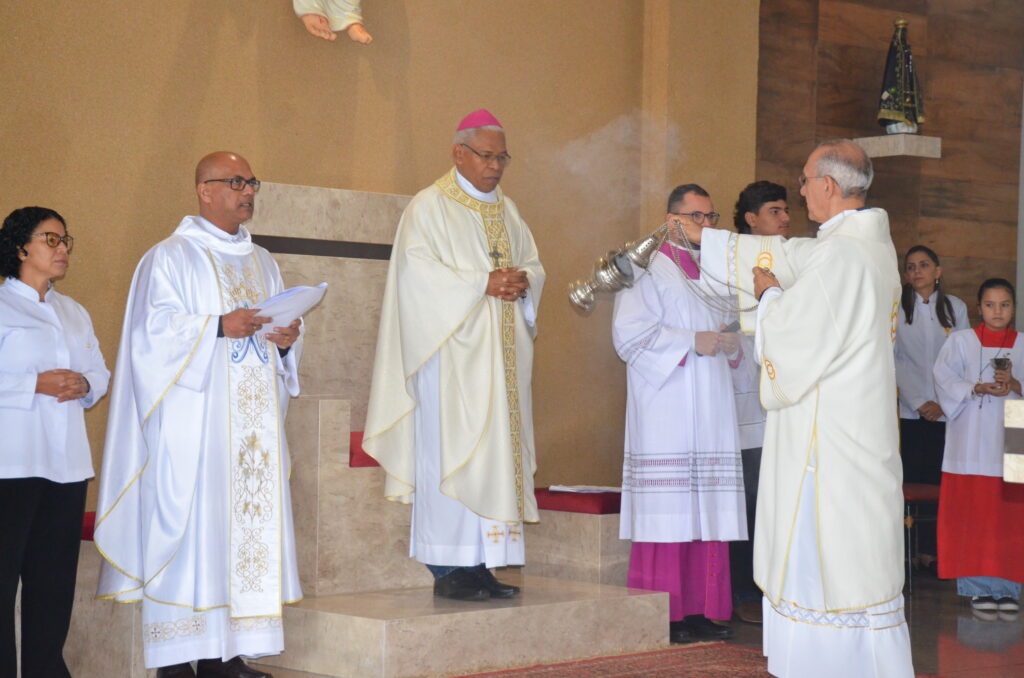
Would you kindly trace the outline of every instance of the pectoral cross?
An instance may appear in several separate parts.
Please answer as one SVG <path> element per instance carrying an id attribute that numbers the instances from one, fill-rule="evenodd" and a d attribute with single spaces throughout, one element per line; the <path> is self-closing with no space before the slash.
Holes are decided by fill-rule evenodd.
<path id="1" fill-rule="evenodd" d="M 488 255 L 494 260 L 494 268 L 497 269 L 501 267 L 502 253 L 498 249 L 496 245 Z"/>
<path id="2" fill-rule="evenodd" d="M 500 530 L 498 525 L 493 525 L 491 531 L 486 534 L 486 536 L 491 538 L 494 544 L 499 544 L 499 538 L 504 536 L 505 534 L 504 530 Z"/>

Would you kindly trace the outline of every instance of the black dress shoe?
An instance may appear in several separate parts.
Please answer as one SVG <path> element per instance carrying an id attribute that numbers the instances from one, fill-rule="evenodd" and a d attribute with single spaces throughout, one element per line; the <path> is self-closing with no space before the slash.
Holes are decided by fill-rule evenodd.
<path id="1" fill-rule="evenodd" d="M 691 615 L 686 617 L 682 621 L 670 623 L 670 641 L 674 643 L 683 643 L 708 640 L 722 640 L 730 638 L 733 634 L 731 627 L 715 624 L 702 615 Z"/>
<path id="2" fill-rule="evenodd" d="M 442 577 L 435 579 L 434 584 L 434 595 L 456 600 L 469 601 L 484 601 L 490 598 L 491 594 L 471 568 L 459 568 Z"/>
<path id="3" fill-rule="evenodd" d="M 190 663 L 179 664 L 157 668 L 157 678 L 196 678 L 196 675 Z"/>
<path id="4" fill-rule="evenodd" d="M 241 657 L 237 656 L 226 662 L 215 659 L 207 659 L 199 660 L 198 665 L 197 678 L 272 678 L 271 674 L 251 668 L 245 664 Z"/>
<path id="5" fill-rule="evenodd" d="M 496 598 L 500 599 L 512 597 L 520 592 L 520 588 L 516 586 L 502 583 L 496 579 L 492 572 L 485 565 L 481 564 L 471 569 L 476 576 L 489 593 L 491 598 Z"/>

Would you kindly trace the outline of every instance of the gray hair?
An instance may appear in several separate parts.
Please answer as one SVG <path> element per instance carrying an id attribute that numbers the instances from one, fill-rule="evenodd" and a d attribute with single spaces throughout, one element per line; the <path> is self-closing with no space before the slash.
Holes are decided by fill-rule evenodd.
<path id="1" fill-rule="evenodd" d="M 817 176 L 830 176 L 840 188 L 842 199 L 854 196 L 865 196 L 873 180 L 873 167 L 870 159 L 862 148 L 849 139 L 836 139 L 823 142 L 816 147 L 823 150 L 816 163 Z"/>
<path id="2" fill-rule="evenodd" d="M 486 125 L 478 127 L 463 129 L 456 132 L 452 143 L 457 144 L 467 143 L 473 140 L 477 133 L 482 130 L 504 132 L 502 127 L 495 125 Z"/>

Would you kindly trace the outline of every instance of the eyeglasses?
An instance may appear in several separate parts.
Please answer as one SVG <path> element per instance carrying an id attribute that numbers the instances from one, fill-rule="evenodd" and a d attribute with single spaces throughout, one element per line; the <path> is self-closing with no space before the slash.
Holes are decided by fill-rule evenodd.
<path id="1" fill-rule="evenodd" d="M 698 225 L 703 224 L 706 218 L 710 226 L 716 226 L 719 222 L 720 214 L 716 212 L 704 213 L 700 211 L 696 211 L 688 213 L 683 213 L 669 212 L 676 216 L 688 217 Z"/>
<path id="2" fill-rule="evenodd" d="M 62 236 L 54 232 L 31 233 L 31 237 L 45 237 L 47 245 L 52 248 L 56 248 L 62 243 L 66 244 L 65 245 L 69 254 L 73 248 L 74 238 L 69 235 Z"/>
<path id="3" fill-rule="evenodd" d="M 798 181 L 800 188 L 804 187 L 807 181 L 811 180 L 820 179 L 824 179 L 828 178 L 828 175 L 807 177 L 803 174 L 798 176 Z"/>
<path id="4" fill-rule="evenodd" d="M 467 144 L 461 142 L 459 145 L 469 150 L 481 159 L 485 164 L 489 164 L 493 161 L 497 162 L 499 167 L 505 167 L 511 162 L 512 158 L 506 151 L 499 154 L 495 154 L 488 152 L 481 153 Z"/>
<path id="5" fill-rule="evenodd" d="M 231 189 L 237 191 L 243 190 L 246 185 L 250 186 L 254 192 L 258 192 L 261 186 L 261 182 L 255 178 L 245 179 L 244 177 L 236 175 L 236 176 L 228 178 L 212 179 L 206 180 L 201 183 L 221 182 L 229 184 Z"/>

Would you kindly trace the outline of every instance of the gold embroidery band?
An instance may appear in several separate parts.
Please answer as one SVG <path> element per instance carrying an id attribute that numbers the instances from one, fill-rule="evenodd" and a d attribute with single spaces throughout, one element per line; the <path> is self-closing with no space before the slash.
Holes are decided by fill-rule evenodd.
<path id="1" fill-rule="evenodd" d="M 226 340 L 228 395 L 229 464 L 228 468 L 230 528 L 229 539 L 229 575 L 230 617 L 260 617 L 280 614 L 282 582 L 281 554 L 282 532 L 280 424 L 276 404 L 276 351 L 271 343 L 259 336 Z M 213 261 L 221 293 L 222 308 L 226 313 L 241 307 L 254 308 L 267 294 L 254 256 L 251 265 L 236 265 Z"/>
<path id="2" fill-rule="evenodd" d="M 515 302 L 501 301 L 501 332 L 506 392 L 516 488 L 517 508 L 519 520 L 524 520 L 524 502 L 523 469 L 521 438 L 521 418 L 516 357 L 515 322 Z M 488 251 L 495 259 L 495 268 L 514 265 L 510 242 L 504 220 L 504 203 L 499 192 L 499 200 L 493 204 L 480 201 L 469 195 L 458 186 L 454 168 L 435 183 L 440 190 L 453 200 L 481 215 L 487 240 Z"/>

